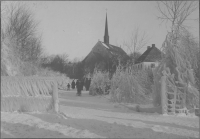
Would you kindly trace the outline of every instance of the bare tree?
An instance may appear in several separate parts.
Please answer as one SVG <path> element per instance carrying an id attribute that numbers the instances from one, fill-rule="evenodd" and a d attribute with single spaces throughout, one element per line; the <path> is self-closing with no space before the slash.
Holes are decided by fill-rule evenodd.
<path id="1" fill-rule="evenodd" d="M 141 33 L 140 29 L 138 27 L 136 28 L 135 28 L 131 35 L 130 40 L 129 42 L 124 42 L 124 46 L 128 49 L 129 54 L 132 55 L 132 58 L 136 57 L 133 55 L 137 54 L 138 51 L 142 48 L 148 43 L 149 39 L 146 33 L 146 32 Z"/>
<path id="2" fill-rule="evenodd" d="M 192 20 L 197 21 L 198 17 L 191 19 L 190 17 L 199 7 L 199 2 L 197 1 L 161 1 L 157 2 L 157 8 L 161 15 L 157 17 L 159 18 L 157 19 L 163 20 L 161 21 L 171 22 L 171 31 L 167 36 L 162 48 L 165 54 L 167 50 L 171 50 L 175 48 L 172 47 L 177 47 L 179 53 L 176 55 L 180 54 L 182 59 L 184 59 L 184 62 L 188 61 L 191 65 L 193 70 L 197 69 L 197 62 L 198 62 L 197 58 L 199 46 L 199 42 L 195 41 L 194 37 L 193 36 L 189 31 L 189 30 L 185 28 L 184 22 L 187 20 Z M 170 45 L 168 44 L 167 46 L 166 42 L 170 39 Z M 166 48 L 169 47 L 171 48 Z"/>
<path id="3" fill-rule="evenodd" d="M 14 53 L 9 53 L 8 57 L 12 58 L 13 60 L 18 59 L 19 62 L 14 61 L 10 62 L 13 64 L 18 63 L 16 64 L 20 67 L 19 70 L 23 75 L 31 75 L 35 73 L 32 69 L 36 68 L 38 66 L 39 60 L 43 51 L 43 49 L 41 43 L 41 36 L 38 36 L 37 31 L 37 23 L 36 23 L 32 13 L 29 9 L 20 3 L 10 3 L 2 10 L 1 11 L 1 15 L 5 15 L 4 16 L 0 18 L 3 18 L 3 24 L 4 24 L 1 29 L 1 43 L 3 42 L 4 46 L 11 52 L 13 52 Z M 3 54 L 6 51 L 2 51 Z"/>
<path id="4" fill-rule="evenodd" d="M 159 80 L 162 76 L 163 70 L 166 69 L 165 67 L 169 68 L 169 70 L 174 77 L 175 82 L 179 84 L 173 84 L 178 87 L 183 86 L 186 88 L 186 97 L 182 100 L 184 103 L 184 107 L 199 106 L 199 93 L 197 89 L 196 91 L 196 86 L 200 86 L 195 82 L 199 79 L 195 77 L 194 72 L 199 73 L 198 71 L 199 51 L 198 53 L 199 46 L 198 42 L 195 41 L 184 24 L 186 20 L 195 20 L 190 18 L 193 12 L 198 9 L 199 2 L 195 1 L 161 1 L 157 3 L 159 13 L 162 15 L 157 18 L 171 23 L 171 31 L 167 35 L 162 47 L 163 54 L 165 54 L 161 62 L 156 70 L 155 78 L 154 83 L 154 92 L 158 97 L 160 94 L 157 84 Z M 191 91 L 188 86 L 192 86 L 193 90 Z"/>
<path id="5" fill-rule="evenodd" d="M 67 64 L 69 61 L 69 55 L 65 53 L 61 54 L 60 53 L 60 57 L 64 62 L 65 63 Z"/>
<path id="6" fill-rule="evenodd" d="M 175 29 L 184 28 L 186 27 L 183 25 L 184 21 L 189 20 L 197 20 L 197 18 L 195 19 L 190 19 L 189 16 L 195 11 L 199 8 L 199 2 L 197 1 L 161 1 L 157 2 L 157 8 L 161 15 L 157 17 L 159 19 L 166 22 L 171 22 L 171 29 L 172 33 Z"/>
<path id="7" fill-rule="evenodd" d="M 37 24 L 33 18 L 33 14 L 23 5 L 11 5 L 9 11 L 8 19 L 7 24 L 5 31 L 5 35 L 12 39 L 15 39 L 17 43 L 15 47 L 17 47 L 18 51 L 18 52 L 20 55 L 21 60 L 26 61 L 30 61 L 37 60 L 41 54 L 42 52 L 41 41 L 41 37 L 38 37 L 36 33 L 37 29 L 36 30 Z"/>

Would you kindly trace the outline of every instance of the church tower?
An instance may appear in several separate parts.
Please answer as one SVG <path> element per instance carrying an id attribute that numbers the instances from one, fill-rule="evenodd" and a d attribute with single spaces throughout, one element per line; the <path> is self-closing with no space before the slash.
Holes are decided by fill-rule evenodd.
<path id="1" fill-rule="evenodd" d="M 104 43 L 109 44 L 109 40 L 108 29 L 107 18 L 107 14 L 106 12 L 106 17 L 105 28 L 104 41 Z"/>

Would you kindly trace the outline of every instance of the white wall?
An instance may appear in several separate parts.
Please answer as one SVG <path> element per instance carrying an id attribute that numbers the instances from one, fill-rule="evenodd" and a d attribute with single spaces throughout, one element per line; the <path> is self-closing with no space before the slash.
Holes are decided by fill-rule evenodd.
<path id="1" fill-rule="evenodd" d="M 133 67 L 140 70 L 147 69 L 153 69 L 158 66 L 159 63 L 157 62 L 143 62 L 141 63 L 135 64 Z M 152 67 L 152 64 L 154 64 L 154 67 Z"/>

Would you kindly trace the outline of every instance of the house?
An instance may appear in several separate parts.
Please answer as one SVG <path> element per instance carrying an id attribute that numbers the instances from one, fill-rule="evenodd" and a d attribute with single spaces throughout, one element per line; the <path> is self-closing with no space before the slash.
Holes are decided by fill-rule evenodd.
<path id="1" fill-rule="evenodd" d="M 140 70 L 143 69 L 149 69 L 149 68 L 153 69 L 158 66 L 159 62 L 162 58 L 162 53 L 156 46 L 155 48 L 155 44 L 152 44 L 152 48 L 151 46 L 147 46 L 147 49 L 135 62 L 134 68 L 136 68 Z"/>
<path id="2" fill-rule="evenodd" d="M 113 45 L 109 43 L 108 25 L 107 20 L 107 14 L 106 14 L 105 31 L 104 38 L 104 42 L 100 41 L 97 42 L 94 46 L 90 52 L 85 58 L 82 62 L 84 63 L 85 67 L 89 68 L 89 67 L 93 69 L 95 67 L 98 65 L 101 65 L 101 67 L 108 69 L 112 68 L 111 59 L 115 59 L 120 60 L 128 57 L 128 56 L 125 51 L 121 48 Z"/>

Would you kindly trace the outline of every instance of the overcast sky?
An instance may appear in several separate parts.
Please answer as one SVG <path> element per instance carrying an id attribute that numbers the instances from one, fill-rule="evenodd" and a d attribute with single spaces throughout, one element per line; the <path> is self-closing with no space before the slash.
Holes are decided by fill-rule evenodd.
<path id="1" fill-rule="evenodd" d="M 156 44 L 156 47 L 160 48 L 166 36 L 168 29 L 165 23 L 159 24 L 162 22 L 157 19 L 157 17 L 159 14 L 156 8 L 156 2 L 152 1 L 85 1 L 31 1 L 27 2 L 24 2 L 33 12 L 37 21 L 39 21 L 38 32 L 42 33 L 42 39 L 43 45 L 47 54 L 61 54 L 65 53 L 68 54 L 70 59 L 74 59 L 76 57 L 83 58 L 91 51 L 92 47 L 96 44 L 98 40 L 103 41 L 105 26 L 106 9 L 107 9 L 108 21 L 108 28 L 110 40 L 110 44 L 122 46 L 124 41 L 130 41 L 131 32 L 137 27 L 139 27 L 141 32 L 145 31 L 150 39 L 147 45 Z M 195 36 L 199 37 L 199 22 L 187 22 L 192 27 L 191 29 Z M 193 17 L 199 18 L 199 11 L 193 14 Z M 139 51 L 142 53 L 146 50 L 146 46 Z"/>

